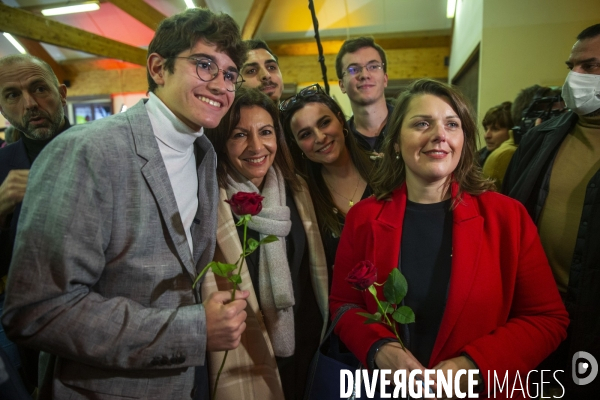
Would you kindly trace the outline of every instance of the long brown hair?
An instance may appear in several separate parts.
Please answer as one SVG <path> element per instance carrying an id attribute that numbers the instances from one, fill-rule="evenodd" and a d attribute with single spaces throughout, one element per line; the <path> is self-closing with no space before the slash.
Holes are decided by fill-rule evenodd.
<path id="1" fill-rule="evenodd" d="M 322 234 L 333 234 L 337 236 L 341 234 L 342 227 L 334 209 L 337 209 L 332 196 L 321 174 L 322 165 L 305 158 L 294 137 L 291 127 L 291 120 L 294 114 L 307 104 L 315 102 L 325 104 L 338 119 L 344 131 L 345 145 L 348 150 L 352 162 L 363 179 L 369 184 L 371 180 L 371 175 L 373 168 L 373 162 L 369 159 L 369 155 L 357 144 L 353 134 L 349 132 L 342 110 L 335 100 L 324 93 L 317 93 L 306 97 L 299 97 L 282 114 L 282 122 L 286 140 L 289 146 L 297 173 L 304 178 L 307 182 L 319 224 Z"/>
<path id="2" fill-rule="evenodd" d="M 277 145 L 277 149 L 273 163 L 281 172 L 288 186 L 295 191 L 301 190 L 301 185 L 298 178 L 295 173 L 292 159 L 283 134 L 276 105 L 267 95 L 257 89 L 241 88 L 235 91 L 235 98 L 229 110 L 221 120 L 218 126 L 212 129 L 205 129 L 205 134 L 212 143 L 217 155 L 217 175 L 219 186 L 223 188 L 227 187 L 227 176 L 230 171 L 235 171 L 235 168 L 231 165 L 227 156 L 227 149 L 226 144 L 230 137 L 233 130 L 238 124 L 241 118 L 241 111 L 243 108 L 256 106 L 262 108 L 267 111 L 273 120 Z"/>
<path id="3" fill-rule="evenodd" d="M 477 126 L 469 103 L 459 91 L 448 85 L 431 79 L 421 79 L 412 83 L 398 98 L 391 116 L 388 121 L 387 133 L 382 147 L 383 157 L 372 181 L 372 186 L 377 199 L 389 199 L 392 192 L 403 184 L 406 179 L 406 166 L 401 154 L 397 154 L 394 144 L 400 143 L 401 128 L 408 109 L 411 102 L 415 97 L 426 94 L 433 95 L 447 99 L 461 121 L 464 138 L 464 142 L 460 159 L 458 164 L 452 175 L 452 180 L 447 181 L 448 186 L 452 181 L 457 183 L 459 187 L 458 196 L 452 201 L 452 207 L 456 206 L 460 200 L 462 192 L 477 195 L 494 188 L 493 182 L 483 177 L 481 170 L 476 164 L 477 137 L 478 133 Z"/>

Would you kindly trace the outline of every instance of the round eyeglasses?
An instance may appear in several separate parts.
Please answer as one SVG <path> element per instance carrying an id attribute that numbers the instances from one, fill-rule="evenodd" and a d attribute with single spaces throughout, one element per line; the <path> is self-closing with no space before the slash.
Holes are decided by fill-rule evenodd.
<path id="1" fill-rule="evenodd" d="M 280 103 L 279 110 L 282 112 L 284 112 L 290 108 L 294 104 L 298 101 L 304 98 L 309 97 L 316 94 L 326 94 L 318 83 L 308 86 L 301 90 L 295 95 L 287 99 Z"/>
<path id="2" fill-rule="evenodd" d="M 207 58 L 185 57 L 171 57 L 185 59 L 192 61 L 196 64 L 196 71 L 197 75 L 202 81 L 207 82 L 214 80 L 218 75 L 221 70 L 223 74 L 223 78 L 225 82 L 226 90 L 230 92 L 233 92 L 240 88 L 245 80 L 240 75 L 238 70 L 226 70 L 220 69 L 216 62 Z"/>

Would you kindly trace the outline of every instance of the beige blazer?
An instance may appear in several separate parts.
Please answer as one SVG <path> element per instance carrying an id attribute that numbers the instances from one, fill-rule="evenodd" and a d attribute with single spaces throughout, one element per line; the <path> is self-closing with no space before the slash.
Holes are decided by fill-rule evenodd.
<path id="1" fill-rule="evenodd" d="M 250 291 L 247 308 L 246 330 L 242 336 L 240 346 L 229 353 L 219 381 L 217 394 L 220 399 L 280 400 L 284 397 L 275 357 L 246 263 L 244 262 L 241 272 L 242 282 L 238 288 Z M 315 213 L 306 183 L 301 179 L 303 190 L 292 193 L 305 229 L 309 251 L 309 261 L 312 283 L 318 305 L 323 317 L 324 333 L 328 318 L 328 277 L 325 257 Z M 220 199 L 218 207 L 217 244 L 214 260 L 234 264 L 243 250 L 241 245 L 229 205 L 223 201 L 227 199 L 224 188 L 219 190 Z M 229 290 L 233 287 L 226 279 L 216 276 L 209 271 L 202 285 L 202 299 L 217 290 Z M 208 364 L 211 392 L 225 352 L 221 352 L 208 353 Z"/>

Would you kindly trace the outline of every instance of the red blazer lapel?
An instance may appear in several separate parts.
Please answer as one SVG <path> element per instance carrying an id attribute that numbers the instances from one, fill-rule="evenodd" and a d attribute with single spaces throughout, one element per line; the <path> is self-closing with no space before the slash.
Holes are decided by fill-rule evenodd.
<path id="1" fill-rule="evenodd" d="M 384 201 L 379 216 L 371 222 L 371 230 L 372 234 L 365 239 L 368 241 L 372 240 L 372 243 L 367 243 L 365 260 L 369 260 L 373 262 L 377 268 L 378 272 L 377 283 L 381 284 L 385 281 L 392 270 L 398 267 L 403 222 L 406 204 L 406 187 L 404 184 L 400 189 L 393 192 L 392 197 L 392 201 Z M 374 312 L 377 308 L 375 301 L 369 293 L 365 290 L 365 297 L 369 311 Z M 383 288 L 378 285 L 378 297 L 384 300 Z"/>
<path id="2" fill-rule="evenodd" d="M 445 310 L 433 350 L 430 359 L 430 367 L 445 359 L 448 355 L 440 353 L 451 335 L 464 308 L 467 304 L 467 300 L 475 278 L 483 236 L 483 220 L 475 203 L 469 194 L 463 192 L 461 202 L 453 212 L 453 244 L 452 267 L 448 297 Z M 452 185 L 452 198 L 457 195 L 457 184 Z"/>

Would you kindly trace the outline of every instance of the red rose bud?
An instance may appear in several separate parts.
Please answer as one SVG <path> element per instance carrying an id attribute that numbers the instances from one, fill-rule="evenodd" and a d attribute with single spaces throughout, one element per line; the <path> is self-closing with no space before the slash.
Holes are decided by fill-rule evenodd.
<path id="1" fill-rule="evenodd" d="M 376 281 L 377 277 L 377 269 L 374 264 L 370 261 L 366 260 L 358 263 L 349 273 L 346 279 L 346 281 L 352 285 L 355 289 L 363 291 L 367 289 Z"/>
<path id="2" fill-rule="evenodd" d="M 230 200 L 225 200 L 231 207 L 233 211 L 236 215 L 241 216 L 248 214 L 252 216 L 256 215 L 260 213 L 262 209 L 262 200 L 265 198 L 257 193 L 251 192 L 238 192 L 232 196 Z"/>

